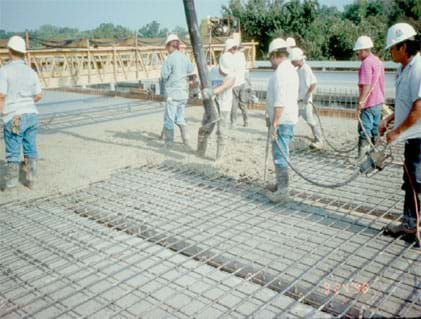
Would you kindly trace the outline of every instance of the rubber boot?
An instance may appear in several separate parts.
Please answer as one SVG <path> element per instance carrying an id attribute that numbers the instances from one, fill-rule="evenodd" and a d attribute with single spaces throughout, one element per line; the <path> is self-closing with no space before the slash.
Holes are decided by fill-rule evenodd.
<path id="1" fill-rule="evenodd" d="M 271 192 L 269 191 L 267 192 L 267 196 L 270 201 L 274 203 L 288 202 L 289 200 L 289 196 L 288 191 L 289 181 L 288 168 L 280 168 L 276 167 L 277 188 L 275 192 Z"/>
<path id="2" fill-rule="evenodd" d="M 19 163 L 7 163 L 6 165 L 5 184 L 5 190 L 12 189 L 16 187 L 17 187 L 19 180 Z"/>
<path id="3" fill-rule="evenodd" d="M 277 170 L 275 166 L 275 180 L 274 183 L 271 183 L 265 186 L 265 190 L 266 190 L 273 193 L 274 191 L 275 193 L 277 189 L 277 185 L 278 177 L 277 177 L 279 173 L 279 169 L 278 168 Z"/>
<path id="4" fill-rule="evenodd" d="M 370 150 L 370 146 L 369 142 L 365 139 L 361 138 L 359 138 L 358 143 L 358 157 L 364 156 L 367 152 L 368 151 Z"/>
<path id="5" fill-rule="evenodd" d="M 224 142 L 223 137 L 219 136 L 217 138 L 217 145 L 216 160 L 219 161 L 220 161 L 223 155 L 224 151 Z"/>
<path id="6" fill-rule="evenodd" d="M 22 168 L 23 173 L 23 182 L 25 186 L 31 189 L 33 188 L 36 180 L 37 167 L 37 163 L 35 159 L 29 159 L 25 158 Z"/>
<path id="7" fill-rule="evenodd" d="M 198 143 L 197 152 L 198 156 L 203 157 L 205 157 L 206 152 L 207 148 L 207 136 L 199 134 L 198 139 Z"/>
<path id="8" fill-rule="evenodd" d="M 188 146 L 188 140 L 187 136 L 186 127 L 185 125 L 179 125 L 180 132 L 183 144 L 187 146 Z"/>
<path id="9" fill-rule="evenodd" d="M 174 131 L 175 130 L 171 129 L 164 128 L 164 138 L 165 146 L 168 147 L 172 147 L 174 140 Z"/>
<path id="10" fill-rule="evenodd" d="M 242 110 L 243 123 L 243 127 L 248 127 L 248 116 L 247 105 L 244 105 L 243 103 L 242 107 L 241 112 Z"/>

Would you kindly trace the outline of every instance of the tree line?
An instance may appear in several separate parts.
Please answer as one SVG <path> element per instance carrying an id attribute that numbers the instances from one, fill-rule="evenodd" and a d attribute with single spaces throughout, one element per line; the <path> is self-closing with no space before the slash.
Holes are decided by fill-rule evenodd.
<path id="1" fill-rule="evenodd" d="M 162 27 L 158 21 L 153 21 L 134 31 L 120 25 L 115 25 L 112 23 L 103 23 L 91 30 L 83 31 L 76 28 L 62 27 L 51 25 L 43 25 L 34 30 L 27 30 L 19 34 L 23 35 L 28 32 L 31 43 L 31 47 L 40 47 L 43 40 L 65 40 L 88 39 L 110 39 L 114 40 L 132 37 L 136 34 L 142 38 L 158 38 L 167 36 L 169 32 L 178 34 L 181 37 L 185 37 L 187 30 L 183 27 L 177 26 L 171 30 Z M 0 39 L 6 39 L 17 33 L 13 32 L 8 32 L 4 30 L 0 30 Z"/>
<path id="2" fill-rule="evenodd" d="M 414 26 L 417 31 L 421 31 L 421 0 L 358 0 L 344 7 L 343 12 L 334 7 L 325 5 L 321 6 L 317 0 L 291 0 L 287 1 L 281 0 L 230 0 L 228 4 L 222 8 L 224 15 L 232 15 L 239 18 L 241 27 L 243 41 L 252 40 L 259 42 L 258 58 L 264 58 L 270 41 L 275 37 L 286 37 L 291 36 L 295 38 L 298 46 L 302 47 L 308 56 L 314 60 L 348 60 L 356 58 L 352 49 L 355 41 L 359 35 L 369 35 L 373 40 L 376 52 L 383 58 L 388 54 L 383 48 L 388 27 L 397 22 L 408 22 Z"/>

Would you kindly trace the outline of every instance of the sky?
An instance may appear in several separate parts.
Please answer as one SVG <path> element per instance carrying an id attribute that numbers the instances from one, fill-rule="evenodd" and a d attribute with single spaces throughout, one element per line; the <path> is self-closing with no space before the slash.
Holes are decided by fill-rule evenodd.
<path id="1" fill-rule="evenodd" d="M 0 0 L 0 29 L 19 32 L 29 29 L 35 29 L 44 24 L 50 24 L 65 27 L 73 27 L 82 30 L 87 30 L 95 28 L 100 24 L 109 22 L 122 25 L 132 30 L 137 30 L 144 25 L 154 20 L 158 21 L 162 26 L 171 29 L 178 25 L 186 27 L 182 0 Z M 195 0 L 196 8 L 199 21 L 207 16 L 221 16 L 221 6 L 227 4 L 229 0 Z M 336 6 L 340 9 L 353 0 L 318 0 L 322 4 Z"/>

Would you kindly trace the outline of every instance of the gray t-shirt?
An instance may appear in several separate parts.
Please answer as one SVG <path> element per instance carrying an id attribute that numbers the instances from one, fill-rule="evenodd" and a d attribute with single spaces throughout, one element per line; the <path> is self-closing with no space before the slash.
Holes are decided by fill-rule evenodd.
<path id="1" fill-rule="evenodd" d="M 396 81 L 395 113 L 395 128 L 397 128 L 401 123 L 405 121 L 409 114 L 413 104 L 415 101 L 421 98 L 421 57 L 419 52 L 402 71 L 401 67 L 397 70 Z M 421 138 L 421 122 L 420 120 L 404 133 L 405 139 L 412 138 Z"/>
<path id="2" fill-rule="evenodd" d="M 25 64 L 23 60 L 15 60 L 10 62 L 0 69 L 0 93 L 6 95 L 3 120 L 5 124 L 10 121 L 14 116 L 29 113 L 38 113 L 38 112 L 33 99 L 35 95 L 41 93 L 41 84 L 37 75 L 34 71 Z"/>

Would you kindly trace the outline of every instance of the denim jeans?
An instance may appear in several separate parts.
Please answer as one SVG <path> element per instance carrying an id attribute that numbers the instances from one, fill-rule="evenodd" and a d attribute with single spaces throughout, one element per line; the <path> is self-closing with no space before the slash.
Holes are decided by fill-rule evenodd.
<path id="1" fill-rule="evenodd" d="M 406 141 L 404 155 L 405 159 L 404 162 L 407 172 L 404 167 L 403 182 L 402 188 L 405 192 L 405 196 L 403 218 L 403 223 L 411 227 L 416 227 L 416 213 L 415 200 L 419 208 L 420 206 L 419 194 L 421 193 L 421 138 L 417 139 L 410 139 Z"/>
<path id="2" fill-rule="evenodd" d="M 375 106 L 363 109 L 360 114 L 361 121 L 370 139 L 375 140 L 379 135 L 378 131 L 379 123 L 381 119 L 381 113 L 382 105 L 380 104 Z M 367 139 L 365 134 L 361 127 L 360 123 L 358 126 L 358 131 L 360 139 L 366 140 Z"/>
<path id="3" fill-rule="evenodd" d="M 275 166 L 279 168 L 287 168 L 288 164 L 286 160 L 283 155 L 284 154 L 289 158 L 289 145 L 294 135 L 295 125 L 286 125 L 282 124 L 278 126 L 277 133 L 277 144 L 274 140 L 272 143 L 272 153 Z M 279 145 L 281 147 L 282 151 L 279 149 Z"/>
<path id="4" fill-rule="evenodd" d="M 164 126 L 166 129 L 173 130 L 174 128 L 174 124 L 181 125 L 185 125 L 185 109 L 187 102 L 187 100 L 175 100 L 171 98 L 167 98 L 164 117 Z"/>
<path id="5" fill-rule="evenodd" d="M 4 137 L 6 152 L 6 161 L 10 163 L 19 163 L 20 161 L 21 148 L 23 148 L 23 154 L 25 158 L 32 159 L 37 159 L 38 155 L 36 142 L 38 123 L 38 118 L 37 114 L 33 113 L 21 114 L 20 125 L 18 134 L 13 133 L 12 130 L 13 120 L 12 120 L 4 124 Z"/>

